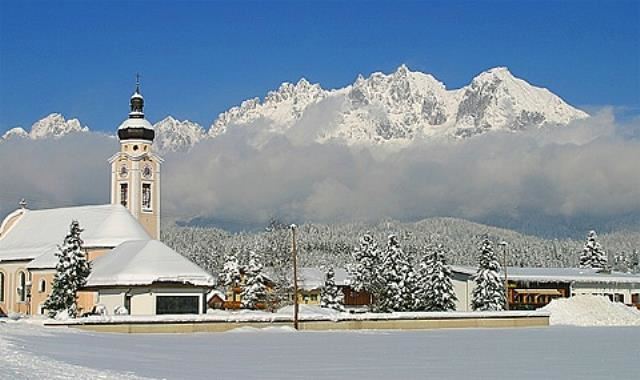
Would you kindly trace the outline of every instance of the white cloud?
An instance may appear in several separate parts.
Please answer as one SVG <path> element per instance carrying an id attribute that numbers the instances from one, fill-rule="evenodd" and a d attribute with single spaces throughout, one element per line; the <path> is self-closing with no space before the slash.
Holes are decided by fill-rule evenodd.
<path id="1" fill-rule="evenodd" d="M 392 218 L 414 220 L 432 216 L 452 216 L 480 220 L 503 217 L 524 220 L 531 214 L 562 218 L 569 217 L 600 218 L 632 213 L 640 214 L 640 176 L 637 171 L 640 160 L 640 140 L 618 137 L 619 128 L 610 109 L 605 109 L 590 119 L 565 127 L 527 133 L 492 133 L 464 141 L 443 143 L 417 142 L 403 150 L 388 152 L 379 147 L 364 149 L 335 144 L 306 143 L 305 133 L 326 117 L 319 111 L 317 121 L 306 118 L 299 134 L 277 135 L 260 133 L 264 125 L 233 129 L 227 134 L 199 144 L 188 153 L 173 153 L 166 156 L 163 171 L 163 212 L 166 217 L 186 219 L 198 216 L 236 224 L 262 224 L 273 216 L 289 220 L 327 222 Z M 32 198 L 38 207 L 80 203 L 108 203 L 109 168 L 106 161 L 116 148 L 114 141 L 104 137 L 90 135 L 43 141 L 7 142 L 0 144 L 0 209 L 7 213 L 21 197 Z M 626 130 L 639 128 L 640 120 L 625 123 Z"/>

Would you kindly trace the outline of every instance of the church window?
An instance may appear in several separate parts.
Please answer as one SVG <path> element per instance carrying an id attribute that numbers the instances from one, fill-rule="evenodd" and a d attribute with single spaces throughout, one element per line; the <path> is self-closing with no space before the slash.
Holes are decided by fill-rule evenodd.
<path id="1" fill-rule="evenodd" d="M 128 203 L 128 184 L 126 183 L 121 183 L 120 186 L 120 203 L 125 207 L 127 207 Z"/>
<path id="2" fill-rule="evenodd" d="M 152 206 L 151 191 L 151 184 L 149 183 L 143 183 L 142 186 L 142 206 L 143 210 L 147 211 L 151 211 L 152 210 Z"/>
<path id="3" fill-rule="evenodd" d="M 0 272 L 0 302 L 4 302 L 4 300 L 5 278 L 4 273 Z"/>
<path id="4" fill-rule="evenodd" d="M 46 281 L 45 279 L 41 279 L 39 283 L 39 287 L 38 289 L 40 293 L 42 293 L 46 292 Z"/>
<path id="5" fill-rule="evenodd" d="M 25 302 L 26 300 L 26 296 L 27 292 L 26 287 L 26 276 L 25 272 L 20 272 L 19 275 L 19 285 L 18 290 L 17 288 L 19 298 L 19 302 Z"/>

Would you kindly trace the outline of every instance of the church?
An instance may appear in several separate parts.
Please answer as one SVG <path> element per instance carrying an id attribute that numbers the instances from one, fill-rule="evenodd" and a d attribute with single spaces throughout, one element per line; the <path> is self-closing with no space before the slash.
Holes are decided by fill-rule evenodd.
<path id="1" fill-rule="evenodd" d="M 161 201 L 160 195 L 162 158 L 153 152 L 152 145 L 155 135 L 153 127 L 144 117 L 144 101 L 138 81 L 130 102 L 130 114 L 117 130 L 121 150 L 108 160 L 111 166 L 110 204 L 35 210 L 28 209 L 26 202 L 20 202 L 20 208 L 6 216 L 0 225 L 0 316 L 15 313 L 30 315 L 46 314 L 43 304 L 50 294 L 58 260 L 56 253 L 68 231 L 72 221 L 77 219 L 82 229 L 83 248 L 92 268 L 86 286 L 77 297 L 80 314 L 91 311 L 96 305 L 102 305 L 108 314 L 124 311 L 132 315 L 177 314 L 196 314 L 206 312 L 206 294 L 215 284 L 214 278 L 201 268 L 159 241 Z"/>

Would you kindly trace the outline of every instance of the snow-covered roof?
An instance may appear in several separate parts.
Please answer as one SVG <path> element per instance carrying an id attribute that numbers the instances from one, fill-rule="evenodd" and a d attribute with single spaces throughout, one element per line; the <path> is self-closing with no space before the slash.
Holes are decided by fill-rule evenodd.
<path id="1" fill-rule="evenodd" d="M 324 285 L 326 272 L 317 268 L 303 267 L 305 268 L 300 268 L 298 275 L 298 285 L 301 289 L 308 290 L 313 290 L 322 288 Z M 347 283 L 348 276 L 346 270 L 337 267 L 334 271 L 335 275 L 334 280 L 337 286 L 349 285 Z"/>
<path id="2" fill-rule="evenodd" d="M 92 271 L 87 281 L 87 287 L 123 286 L 150 285 L 156 283 L 181 283 L 199 286 L 210 287 L 214 285 L 214 278 L 208 273 L 178 253 L 161 242 L 156 240 L 141 240 L 124 242 L 106 254 L 93 261 Z"/>
<path id="3" fill-rule="evenodd" d="M 118 130 L 120 130 L 130 128 L 142 128 L 146 129 L 153 130 L 153 126 L 150 123 L 150 122 L 143 118 L 129 118 L 124 121 L 118 128 Z"/>
<path id="4" fill-rule="evenodd" d="M 62 243 L 69 230 L 72 220 L 77 220 L 83 230 L 81 236 L 85 248 L 111 248 L 129 240 L 149 240 L 150 238 L 143 228 L 127 209 L 120 205 L 97 205 L 95 206 L 85 206 L 38 210 L 24 210 L 21 216 L 0 239 L 0 261 L 13 260 L 30 260 L 38 257 L 43 264 L 52 258 L 57 246 Z M 39 257 L 49 253 L 49 258 Z"/>
<path id="5" fill-rule="evenodd" d="M 640 275 L 636 274 L 616 272 L 601 272 L 597 269 L 585 268 L 545 268 L 507 267 L 508 278 L 512 280 L 547 282 L 577 282 L 600 283 L 631 283 L 640 284 Z M 472 275 L 476 273 L 476 268 L 465 266 L 452 266 L 452 271 L 467 275 Z"/>

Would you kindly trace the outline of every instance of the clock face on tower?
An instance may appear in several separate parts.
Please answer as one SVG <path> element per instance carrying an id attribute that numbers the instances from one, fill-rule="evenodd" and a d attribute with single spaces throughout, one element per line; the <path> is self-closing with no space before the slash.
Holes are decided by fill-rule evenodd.
<path id="1" fill-rule="evenodd" d="M 143 177 L 149 179 L 147 178 L 151 178 L 152 174 L 152 170 L 150 165 L 145 165 L 142 172 Z"/>
<path id="2" fill-rule="evenodd" d="M 126 177 L 128 173 L 128 170 L 126 165 L 122 165 L 120 168 L 119 173 L 120 177 Z"/>

